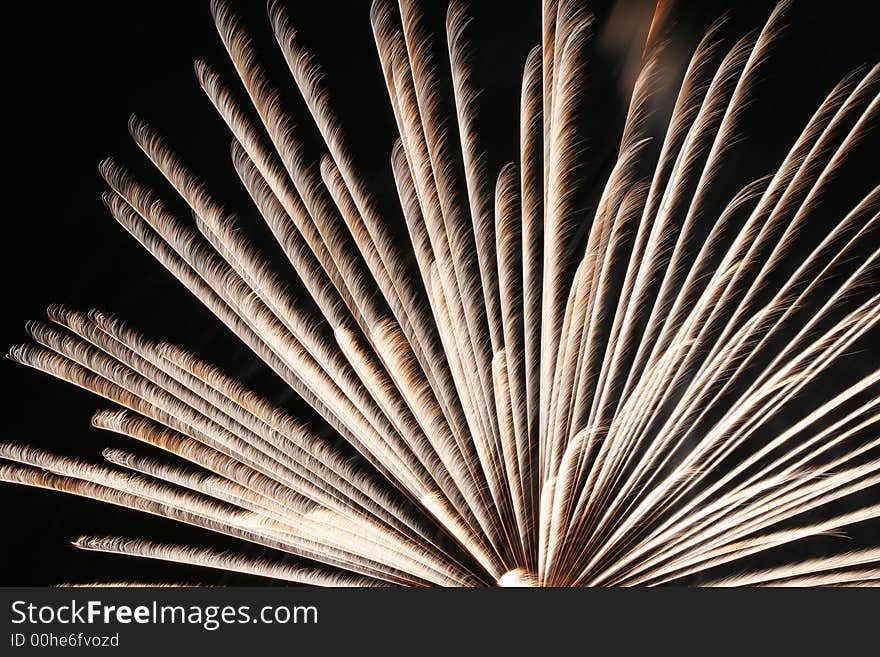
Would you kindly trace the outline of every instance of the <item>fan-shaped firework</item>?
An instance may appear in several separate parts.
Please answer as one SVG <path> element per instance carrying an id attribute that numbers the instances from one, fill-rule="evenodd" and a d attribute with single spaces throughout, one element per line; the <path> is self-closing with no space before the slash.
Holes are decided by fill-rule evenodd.
<path id="1" fill-rule="evenodd" d="M 774 172 L 745 186 L 717 213 L 707 199 L 726 174 L 726 159 L 770 48 L 784 23 L 788 2 L 778 6 L 762 29 L 723 49 L 720 23 L 712 27 L 693 52 L 661 141 L 650 141 L 646 127 L 663 62 L 663 46 L 650 36 L 631 98 L 614 166 L 590 214 L 583 209 L 584 89 L 592 18 L 578 0 L 543 1 L 542 41 L 526 59 L 520 97 L 520 161 L 490 172 L 481 145 L 466 7 L 454 1 L 447 14 L 446 52 L 452 81 L 443 79 L 416 0 L 375 0 L 370 17 L 399 136 L 389 155 L 408 235 L 393 234 L 348 148 L 316 61 L 301 44 L 281 3 L 270 5 L 271 25 L 298 88 L 327 147 L 319 164 L 308 159 L 252 42 L 229 6 L 218 0 L 212 6 L 217 28 L 247 94 L 230 88 L 203 62 L 195 67 L 202 87 L 233 134 L 234 167 L 288 260 L 277 272 L 236 228 L 236 222 L 145 122 L 131 119 L 132 137 L 194 212 L 196 228 L 179 218 L 113 159 L 102 162 L 107 207 L 115 218 L 362 456 L 360 461 L 183 349 L 146 339 L 109 315 L 51 307 L 46 321 L 28 326 L 36 344 L 12 348 L 11 358 L 86 388 L 124 407 L 96 414 L 93 425 L 137 439 L 192 463 L 194 470 L 113 449 L 99 466 L 8 443 L 0 447 L 2 480 L 63 491 L 178 520 L 301 557 L 301 566 L 145 540 L 82 537 L 79 548 L 210 566 L 300 583 L 340 585 L 651 585 L 676 582 L 726 564 L 742 574 L 707 581 L 716 584 L 860 584 L 879 579 L 880 547 L 754 570 L 747 557 L 880 516 L 880 504 L 833 505 L 879 483 L 877 371 L 847 380 L 834 367 L 877 329 L 880 295 L 870 284 L 877 262 L 877 186 L 835 223 L 817 228 L 810 215 L 878 117 L 878 68 L 849 75 L 828 93 Z M 311 295 L 310 304 L 297 304 L 286 286 L 293 281 Z"/>

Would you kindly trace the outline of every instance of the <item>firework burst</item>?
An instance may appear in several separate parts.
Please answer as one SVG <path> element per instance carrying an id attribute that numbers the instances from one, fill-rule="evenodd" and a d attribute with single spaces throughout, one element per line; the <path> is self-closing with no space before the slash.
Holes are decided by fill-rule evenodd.
<path id="1" fill-rule="evenodd" d="M 447 11 L 445 49 L 451 80 L 444 79 L 418 1 L 375 0 L 370 19 L 399 137 L 389 155 L 407 235 L 393 232 L 347 143 L 316 60 L 302 44 L 281 2 L 269 4 L 270 23 L 296 85 L 326 146 L 320 162 L 310 160 L 248 33 L 226 1 L 213 0 L 213 19 L 241 83 L 233 89 L 203 61 L 195 64 L 199 83 L 232 133 L 234 169 L 287 259 L 272 266 L 239 229 L 240 222 L 145 121 L 131 118 L 132 138 L 193 212 L 195 225 L 177 215 L 115 159 L 101 162 L 111 215 L 309 405 L 361 459 L 181 348 L 147 339 L 109 314 L 55 307 L 28 328 L 34 343 L 12 348 L 9 357 L 91 391 L 122 407 L 95 414 L 93 425 L 166 451 L 173 462 L 108 448 L 100 465 L 13 444 L 0 444 L 0 480 L 70 493 L 165 517 L 296 556 L 298 564 L 126 537 L 80 537 L 78 548 L 217 568 L 303 584 L 364 586 L 387 585 L 617 586 L 670 584 L 726 566 L 732 574 L 702 578 L 713 585 L 834 585 L 870 583 L 880 579 L 880 547 L 754 569 L 748 558 L 880 516 L 880 503 L 837 505 L 880 486 L 878 370 L 848 378 L 839 375 L 841 361 L 875 334 L 880 315 L 876 277 L 880 187 L 873 187 L 833 224 L 810 221 L 826 190 L 877 122 L 880 67 L 847 75 L 822 101 L 774 171 L 743 186 L 718 212 L 710 197 L 728 172 L 726 159 L 791 3 L 778 4 L 762 29 L 723 48 L 722 23 L 713 25 L 691 55 L 661 140 L 648 138 L 664 69 L 660 4 L 652 14 L 613 167 L 588 214 L 584 208 L 585 92 L 593 18 L 579 0 L 543 0 L 542 41 L 525 60 L 519 108 L 519 161 L 490 172 L 478 129 L 479 93 L 473 69 L 467 7 L 455 0 Z M 309 292 L 309 304 L 296 302 L 289 281 Z"/>

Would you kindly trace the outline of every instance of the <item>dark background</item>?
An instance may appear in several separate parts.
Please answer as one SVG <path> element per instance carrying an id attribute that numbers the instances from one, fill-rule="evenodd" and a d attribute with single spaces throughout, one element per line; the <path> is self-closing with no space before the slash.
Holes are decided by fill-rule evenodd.
<path id="1" fill-rule="evenodd" d="M 4 20 L 4 213 L 5 249 L 0 350 L 25 340 L 24 321 L 40 317 L 47 304 L 59 302 L 84 310 L 95 306 L 117 314 L 149 336 L 180 344 L 235 375 L 267 397 L 297 413 L 305 410 L 277 379 L 105 212 L 99 200 L 104 186 L 97 172 L 97 161 L 111 153 L 148 181 L 157 180 L 127 134 L 126 119 L 134 111 L 152 123 L 222 199 L 247 217 L 254 216 L 228 158 L 229 134 L 196 82 L 190 63 L 202 57 L 232 81 L 233 73 L 212 24 L 207 0 L 128 2 L 97 0 L 79 3 L 22 3 Z M 233 547 L 235 542 L 163 520 L 45 491 L 2 485 L 2 585 L 44 585 L 65 582 L 132 580 L 231 584 L 259 582 L 253 578 L 75 550 L 68 543 L 81 533 L 113 534 Z M 737 164 L 744 181 L 772 170 L 829 89 L 849 70 L 878 61 L 876 3 L 853 0 L 840 2 L 796 2 L 790 30 L 776 46 L 759 92 L 760 106 L 747 121 L 748 149 Z M 287 3 L 306 43 L 318 54 L 354 150 L 383 203 L 393 213 L 393 191 L 388 160 L 395 131 L 372 40 L 368 1 L 291 1 Z M 539 39 L 540 2 L 479 1 L 474 4 L 477 66 L 487 88 L 482 125 L 493 169 L 516 156 L 518 94 L 525 55 Z M 108 404 L 71 386 L 7 361 L 0 362 L 4 384 L 3 439 L 95 459 L 105 446 L 128 446 L 124 440 L 89 427 L 90 414 Z M 666 34 L 672 55 L 688 53 L 713 19 L 729 10 L 726 34 L 735 37 L 763 24 L 773 2 L 678 2 L 671 11 Z M 616 80 L 629 74 L 626 63 L 611 41 L 601 42 L 593 78 L 600 107 L 594 149 L 597 180 L 612 160 L 623 105 Z M 291 108 L 306 134 L 314 134 L 269 31 L 262 1 L 237 3 L 280 84 L 289 87 Z M 877 160 L 867 155 L 855 164 L 854 188 L 863 192 L 877 180 Z M 849 545 L 876 544 L 877 523 L 852 529 Z M 445 2 L 425 2 L 439 35 Z M 598 31 L 608 24 L 612 4 L 597 1 Z M 879 362 L 876 344 L 861 354 L 862 367 Z M 639 9 L 645 4 L 623 0 L 623 5 Z M 841 202 L 851 208 L 853 197 Z"/>

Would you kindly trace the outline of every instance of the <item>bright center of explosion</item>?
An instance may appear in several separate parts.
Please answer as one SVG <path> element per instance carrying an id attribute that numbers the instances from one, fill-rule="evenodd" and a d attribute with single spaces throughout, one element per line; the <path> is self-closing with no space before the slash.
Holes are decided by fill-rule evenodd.
<path id="1" fill-rule="evenodd" d="M 530 587 L 535 587 L 534 577 L 524 569 L 515 569 L 506 572 L 497 580 L 498 586 L 505 588 Z"/>

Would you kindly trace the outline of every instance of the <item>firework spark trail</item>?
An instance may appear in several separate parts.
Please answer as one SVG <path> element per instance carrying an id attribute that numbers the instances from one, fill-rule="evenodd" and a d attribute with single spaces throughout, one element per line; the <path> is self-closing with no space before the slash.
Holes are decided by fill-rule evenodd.
<path id="1" fill-rule="evenodd" d="M 364 466 L 231 378 L 176 346 L 149 341 L 109 314 L 50 307 L 47 321 L 27 325 L 35 344 L 13 347 L 9 357 L 91 391 L 124 407 L 95 414 L 93 424 L 181 458 L 193 469 L 118 449 L 105 449 L 103 466 L 11 444 L 0 444 L 0 480 L 70 493 L 172 519 L 300 557 L 311 564 L 294 566 L 206 549 L 111 537 L 80 537 L 75 547 L 214 568 L 303 584 L 334 586 L 414 585 L 659 585 L 697 576 L 711 586 L 864 585 L 880 580 L 877 547 L 749 571 L 747 558 L 880 516 L 878 504 L 843 510 L 834 503 L 879 486 L 880 369 L 825 389 L 821 402 L 804 401 L 880 323 L 880 295 L 870 291 L 877 272 L 880 188 L 876 186 L 810 243 L 800 241 L 830 185 L 878 121 L 880 67 L 845 77 L 823 100 L 774 172 L 746 184 L 714 216 L 710 201 L 772 48 L 777 43 L 792 3 L 780 2 L 762 29 L 722 49 L 723 21 L 712 25 L 691 56 L 659 148 L 647 128 L 663 65 L 662 4 L 656 4 L 613 165 L 580 245 L 574 238 L 589 174 L 582 165 L 592 16 L 579 0 L 543 0 L 541 42 L 526 57 L 519 99 L 519 161 L 490 171 L 478 127 L 480 106 L 467 6 L 453 0 L 446 15 L 446 48 L 436 51 L 416 1 L 375 0 L 369 17 L 398 134 L 389 158 L 409 242 L 392 234 L 349 148 L 317 60 L 303 45 L 282 2 L 268 6 L 272 32 L 327 151 L 311 163 L 248 32 L 225 0 L 212 0 L 213 21 L 241 83 L 229 85 L 203 61 L 195 64 L 197 80 L 232 135 L 233 167 L 288 262 L 271 266 L 237 228 L 241 220 L 221 205 L 157 133 L 138 117 L 129 122 L 133 139 L 193 213 L 195 227 L 179 218 L 112 158 L 101 163 L 109 213 L 366 460 Z M 298 306 L 283 281 L 296 279 L 315 302 L 313 311 Z M 447 60 L 452 79 L 441 80 L 437 57 Z M 740 574 L 713 575 L 722 566 Z"/>

